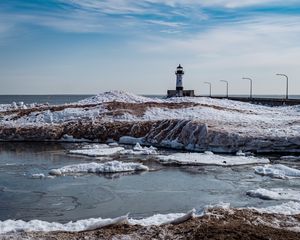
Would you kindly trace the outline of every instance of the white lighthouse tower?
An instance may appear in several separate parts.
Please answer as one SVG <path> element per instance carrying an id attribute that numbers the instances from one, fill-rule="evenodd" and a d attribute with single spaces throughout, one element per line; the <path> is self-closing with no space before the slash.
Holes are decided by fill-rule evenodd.
<path id="1" fill-rule="evenodd" d="M 178 96 L 176 97 L 190 96 L 194 96 L 194 90 L 183 90 L 183 76 L 184 74 L 183 67 L 179 64 L 175 72 L 176 78 L 176 90 L 168 90 L 167 92 L 167 96 L 169 97 L 173 97 Z"/>
<path id="2" fill-rule="evenodd" d="M 176 72 L 175 70 L 176 80 L 176 90 L 179 91 L 181 90 L 182 92 L 183 88 L 183 84 L 182 82 L 184 73 L 183 68 L 179 63 L 179 67 L 178 65 Z"/>

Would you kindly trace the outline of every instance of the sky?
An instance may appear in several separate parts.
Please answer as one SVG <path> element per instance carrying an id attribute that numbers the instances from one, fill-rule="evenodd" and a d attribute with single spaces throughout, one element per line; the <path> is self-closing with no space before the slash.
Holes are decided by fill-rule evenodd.
<path id="1" fill-rule="evenodd" d="M 286 81 L 284 77 L 276 76 L 276 72 L 286 74 L 289 78 L 289 94 L 300 94 L 300 24 L 300 0 L 138 0 L 0 0 L 0 94 L 94 94 L 111 90 L 123 90 L 138 94 L 165 94 L 167 89 L 174 89 L 176 81 L 175 70 L 179 63 L 183 66 L 185 73 L 183 81 L 184 89 L 194 89 L 196 94 L 205 95 L 210 91 L 204 81 L 212 82 L 212 94 L 225 94 L 225 83 L 219 80 L 229 81 L 229 94 L 249 94 L 249 81 L 241 78 L 248 77 L 253 78 L 253 94 L 285 94 Z"/>

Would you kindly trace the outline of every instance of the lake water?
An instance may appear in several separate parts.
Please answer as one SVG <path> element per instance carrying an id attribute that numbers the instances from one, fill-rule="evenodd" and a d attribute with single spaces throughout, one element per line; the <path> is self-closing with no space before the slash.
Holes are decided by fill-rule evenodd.
<path id="1" fill-rule="evenodd" d="M 25 104 L 36 103 L 48 103 L 51 105 L 70 103 L 85 99 L 86 98 L 93 96 L 94 95 L 0 95 L 0 104 L 10 104 L 13 102 L 24 102 Z M 277 95 L 253 95 L 253 97 L 272 98 L 285 98 L 285 96 Z M 144 95 L 142 96 L 160 98 L 166 97 L 163 95 Z M 300 99 L 300 95 L 292 95 L 291 94 L 290 99 Z M 230 96 L 237 97 L 243 97 L 248 98 L 248 95 L 232 95 Z"/>
<path id="2" fill-rule="evenodd" d="M 0 146 L 0 220 L 13 219 L 21 219 L 25 220 L 36 219 L 63 222 L 94 217 L 115 217 L 129 213 L 131 217 L 144 217 L 159 213 L 170 213 L 185 212 L 193 208 L 200 208 L 208 204 L 214 204 L 220 202 L 229 202 L 234 206 L 242 207 L 249 206 L 259 206 L 276 205 L 280 201 L 269 201 L 253 198 L 246 195 L 246 191 L 259 188 L 286 187 L 300 190 L 298 179 L 290 180 L 271 179 L 254 174 L 253 166 L 229 167 L 204 166 L 190 167 L 164 167 L 158 164 L 154 166 L 158 170 L 134 174 L 116 174 L 112 175 L 94 174 L 89 174 L 77 176 L 63 176 L 52 178 L 34 179 L 30 176 L 35 173 L 44 173 L 46 176 L 50 169 L 72 164 L 95 161 L 95 159 L 66 154 L 67 149 L 79 147 L 73 143 L 68 144 L 50 143 L 8 143 L 2 142 Z M 153 162 L 144 163 L 151 167 Z M 121 159 L 127 161 L 126 156 Z"/>

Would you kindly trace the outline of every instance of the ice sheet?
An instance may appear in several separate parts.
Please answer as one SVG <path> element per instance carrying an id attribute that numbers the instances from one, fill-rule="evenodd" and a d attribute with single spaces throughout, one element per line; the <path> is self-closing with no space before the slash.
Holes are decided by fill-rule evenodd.
<path id="1" fill-rule="evenodd" d="M 161 162 L 165 164 L 169 164 L 173 163 L 183 165 L 217 165 L 226 166 L 241 165 L 254 164 L 269 163 L 269 160 L 265 158 L 259 158 L 251 156 L 242 156 L 220 155 L 214 154 L 211 152 L 206 152 L 204 153 L 177 153 L 170 155 L 164 156 L 166 155 L 159 155 L 158 157 Z"/>
<path id="2" fill-rule="evenodd" d="M 49 174 L 52 175 L 57 175 L 57 176 L 66 174 L 87 173 L 110 173 L 138 171 L 146 171 L 150 169 L 146 166 L 142 164 L 136 163 L 130 163 L 132 162 L 125 163 L 117 161 L 110 161 L 112 162 L 100 163 L 94 163 L 96 162 L 70 165 L 57 169 L 54 169 L 50 170 Z"/>
<path id="3" fill-rule="evenodd" d="M 300 176 L 300 170 L 285 166 L 285 165 L 280 164 L 276 164 L 272 165 L 268 164 L 264 166 L 259 166 L 255 168 L 255 173 L 260 174 L 258 175 L 268 176 L 274 178 L 286 179 L 289 178 L 299 178 Z"/>
<path id="4" fill-rule="evenodd" d="M 300 192 L 296 190 L 291 189 L 275 188 L 267 189 L 259 188 L 260 189 L 246 191 L 248 196 L 259 198 L 266 200 L 291 200 L 300 201 Z"/>

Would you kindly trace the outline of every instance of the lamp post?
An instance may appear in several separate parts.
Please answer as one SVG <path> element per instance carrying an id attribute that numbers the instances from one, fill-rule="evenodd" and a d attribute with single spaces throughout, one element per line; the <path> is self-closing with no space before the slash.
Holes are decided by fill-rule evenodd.
<path id="1" fill-rule="evenodd" d="M 245 77 L 241 79 L 249 80 L 250 82 L 250 99 L 252 99 L 252 89 L 253 83 L 251 78 L 247 78 Z"/>
<path id="2" fill-rule="evenodd" d="M 211 83 L 209 82 L 204 82 L 204 83 L 209 85 L 210 88 L 208 89 L 210 90 L 209 93 L 209 97 L 211 97 L 211 88 L 212 90 Z"/>
<path id="3" fill-rule="evenodd" d="M 284 76 L 286 79 L 286 99 L 288 99 L 288 87 L 289 85 L 288 80 L 288 76 L 284 74 L 275 74 L 279 76 Z"/>
<path id="4" fill-rule="evenodd" d="M 228 81 L 224 80 L 220 80 L 221 82 L 225 82 L 226 84 L 226 98 L 228 98 Z"/>

